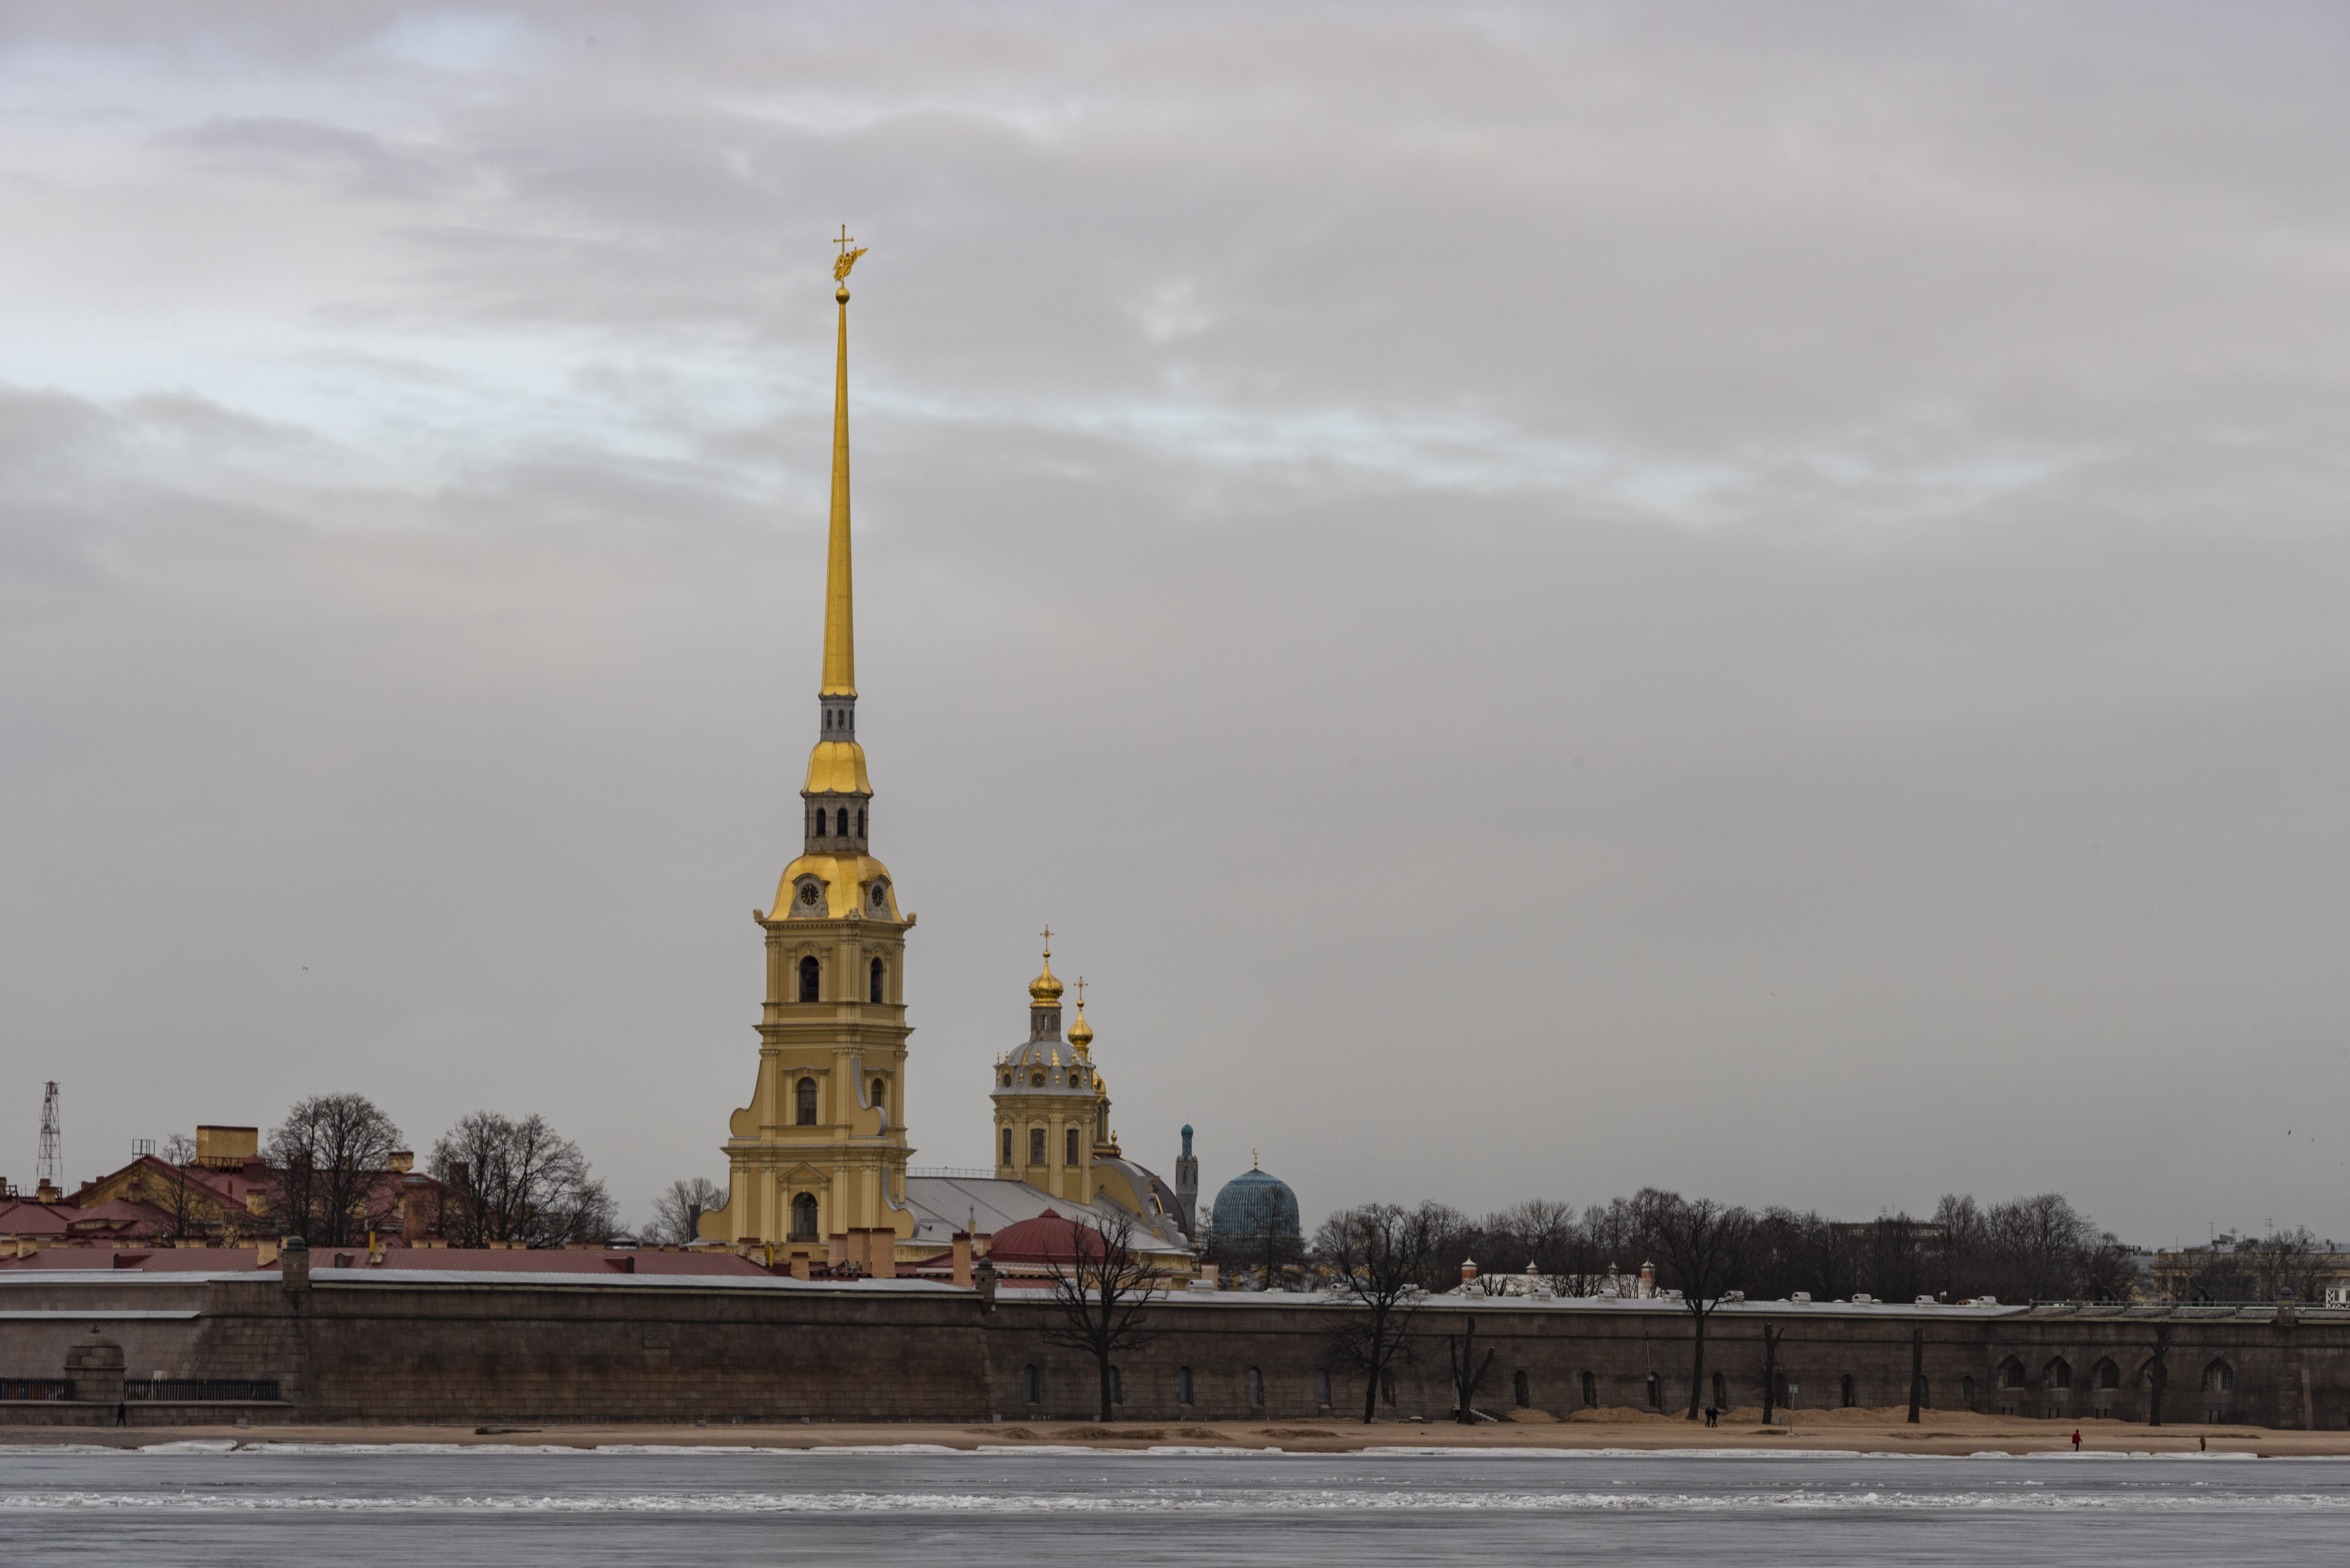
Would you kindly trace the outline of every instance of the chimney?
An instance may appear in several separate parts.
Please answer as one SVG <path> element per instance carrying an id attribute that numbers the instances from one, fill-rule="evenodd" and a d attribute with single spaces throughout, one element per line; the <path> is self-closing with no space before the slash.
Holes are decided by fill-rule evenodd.
<path id="1" fill-rule="evenodd" d="M 1472 1259 L 1464 1258 L 1461 1270 L 1461 1279 L 1463 1283 L 1474 1282 L 1478 1276 L 1478 1269 Z"/>
<path id="2" fill-rule="evenodd" d="M 289 1291 L 307 1291 L 310 1286 L 310 1262 L 307 1242 L 299 1235 L 285 1238 L 280 1259 L 283 1289 Z"/>
<path id="3" fill-rule="evenodd" d="M 1644 1299 L 1652 1298 L 1656 1293 L 1656 1271 L 1653 1262 L 1644 1262 L 1639 1272 L 1639 1296 Z"/>
<path id="4" fill-rule="evenodd" d="M 980 1232 L 972 1231 L 972 1236 L 974 1257 L 985 1257 L 992 1254 L 993 1232 Z"/>
<path id="5" fill-rule="evenodd" d="M 1201 1276 L 1210 1290 L 1221 1290 L 1220 1272 L 1220 1264 L 1211 1262 L 1202 1265 Z"/>
<path id="6" fill-rule="evenodd" d="M 789 1272 L 792 1278 L 804 1282 L 811 1279 L 812 1268 L 810 1256 L 806 1251 L 792 1252 L 789 1261 Z"/>
<path id="7" fill-rule="evenodd" d="M 831 1268 L 837 1270 L 851 1260 L 852 1255 L 849 1250 L 849 1237 L 844 1233 L 835 1233 L 827 1237 L 828 1248 L 827 1262 Z"/>
<path id="8" fill-rule="evenodd" d="M 972 1283 L 972 1256 L 971 1233 L 967 1232 L 956 1232 L 952 1239 L 952 1282 L 956 1286 L 968 1287 Z"/>
<path id="9" fill-rule="evenodd" d="M 895 1278 L 897 1236 L 893 1227 L 875 1227 L 867 1231 L 866 1262 L 868 1277 L 880 1280 Z"/>

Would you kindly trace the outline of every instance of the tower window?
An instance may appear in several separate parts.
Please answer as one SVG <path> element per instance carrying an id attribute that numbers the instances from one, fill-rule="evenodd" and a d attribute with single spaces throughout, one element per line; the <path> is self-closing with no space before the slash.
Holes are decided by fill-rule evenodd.
<path id="1" fill-rule="evenodd" d="M 797 1081 L 795 1119 L 798 1126 L 816 1126 L 817 1119 L 817 1093 L 816 1082 L 812 1077 L 804 1077 Z"/>
<path id="2" fill-rule="evenodd" d="M 1072 1127 L 1066 1130 L 1065 1164 L 1074 1167 L 1079 1164 L 1079 1133 L 1077 1128 Z"/>
<path id="3" fill-rule="evenodd" d="M 869 968 L 869 1002 L 874 1004 L 881 1004 L 884 999 L 884 963 L 879 958 L 872 960 Z"/>
<path id="4" fill-rule="evenodd" d="M 886 1108 L 887 1088 L 887 1080 L 877 1076 L 872 1082 L 871 1103 L 877 1108 Z"/>
<path id="5" fill-rule="evenodd" d="M 1008 1168 L 1011 1165 L 1013 1158 L 1013 1130 L 1007 1127 L 1001 1130 L 1001 1164 Z"/>
<path id="6" fill-rule="evenodd" d="M 824 726 L 827 731 L 834 727 L 835 713 L 830 710 L 826 710 L 824 716 Z"/>
<path id="7" fill-rule="evenodd" d="M 1045 1075 L 1042 1070 L 1032 1072 L 1030 1078 L 1030 1087 L 1040 1088 L 1045 1086 Z"/>
<path id="8" fill-rule="evenodd" d="M 792 1199 L 790 1241 L 815 1241 L 818 1235 L 818 1207 L 816 1199 L 812 1193 L 801 1192 Z"/>
<path id="9" fill-rule="evenodd" d="M 816 1002 L 818 999 L 820 969 L 818 961 L 814 956 L 802 958 L 799 966 L 799 1001 L 803 1002 Z"/>
<path id="10" fill-rule="evenodd" d="M 1045 1129 L 1040 1127 L 1030 1128 L 1029 1165 L 1042 1167 L 1045 1161 Z"/>
<path id="11" fill-rule="evenodd" d="M 866 834 L 866 811 L 860 807 L 857 814 L 857 836 L 863 837 Z"/>

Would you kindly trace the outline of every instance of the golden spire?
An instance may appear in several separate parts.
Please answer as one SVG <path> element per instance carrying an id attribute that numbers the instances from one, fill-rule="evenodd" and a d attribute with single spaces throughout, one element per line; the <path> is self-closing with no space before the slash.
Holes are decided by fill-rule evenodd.
<path id="1" fill-rule="evenodd" d="M 1043 971 L 1029 988 L 1033 1004 L 1042 1006 L 1057 1006 L 1064 992 L 1063 983 L 1052 974 L 1049 965 L 1050 952 L 1049 943 L 1051 933 L 1048 926 L 1042 934 L 1045 941 Z"/>
<path id="2" fill-rule="evenodd" d="M 855 696 L 852 567 L 851 564 L 847 346 L 847 275 L 865 248 L 848 249 L 853 243 L 843 225 L 838 243 L 842 253 L 834 268 L 838 308 L 834 442 L 831 488 L 822 696 Z"/>
<path id="3" fill-rule="evenodd" d="M 1096 1036 L 1084 1016 L 1084 991 L 1086 982 L 1081 976 L 1076 982 L 1076 1017 L 1066 1036 L 1081 1057 L 1089 1056 L 1089 1044 Z"/>

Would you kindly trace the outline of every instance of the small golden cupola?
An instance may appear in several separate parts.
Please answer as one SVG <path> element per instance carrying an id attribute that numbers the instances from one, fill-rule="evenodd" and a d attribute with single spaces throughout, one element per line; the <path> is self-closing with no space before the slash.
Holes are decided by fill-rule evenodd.
<path id="1" fill-rule="evenodd" d="M 1084 979 L 1077 980 L 1076 1015 L 1066 1036 L 1081 1058 L 1088 1057 L 1090 1044 L 1095 1035 L 1084 1014 Z"/>

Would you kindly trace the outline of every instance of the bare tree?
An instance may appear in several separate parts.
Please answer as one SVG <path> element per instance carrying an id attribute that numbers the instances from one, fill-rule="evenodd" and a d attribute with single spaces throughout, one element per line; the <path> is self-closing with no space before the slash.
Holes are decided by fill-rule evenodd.
<path id="1" fill-rule="evenodd" d="M 2322 1250 L 2317 1238 L 2304 1226 L 2273 1232 L 2237 1249 L 2251 1282 L 2251 1301 L 2271 1301 L 2289 1297 L 2304 1302 L 2323 1302 L 2324 1272 L 2318 1263 Z"/>
<path id="2" fill-rule="evenodd" d="M 676 1180 L 655 1199 L 650 1239 L 689 1246 L 699 1239 L 698 1223 L 702 1215 L 722 1210 L 728 1200 L 725 1191 L 706 1178 Z"/>
<path id="3" fill-rule="evenodd" d="M 213 1229 L 211 1210 L 216 1206 L 208 1201 L 189 1169 L 196 1155 L 194 1138 L 185 1134 L 174 1134 L 166 1139 L 161 1158 L 169 1169 L 157 1184 L 161 1189 L 156 1206 L 163 1211 L 167 1239 L 175 1241 L 202 1237 Z"/>
<path id="4" fill-rule="evenodd" d="M 315 1247 L 349 1245 L 389 1219 L 397 1184 L 384 1181 L 391 1154 L 401 1147 L 401 1134 L 387 1115 L 361 1094 L 340 1094 L 315 1096 L 296 1102 L 270 1136 L 266 1154 L 274 1177 L 270 1214 L 281 1235 L 301 1235 Z"/>
<path id="5" fill-rule="evenodd" d="M 1489 1374 L 1497 1351 L 1489 1347 L 1481 1362 L 1477 1356 L 1474 1342 L 1475 1319 L 1473 1314 L 1467 1314 L 1461 1336 L 1448 1336 L 1446 1341 L 1455 1399 L 1456 1420 L 1462 1425 L 1474 1425 L 1477 1417 L 1472 1404 Z"/>
<path id="6" fill-rule="evenodd" d="M 1411 1211 L 1392 1204 L 1373 1204 L 1334 1213 L 1317 1231 L 1316 1251 L 1330 1271 L 1330 1286 L 1358 1310 L 1341 1314 L 1325 1340 L 1329 1360 L 1361 1371 L 1365 1377 L 1364 1423 L 1375 1421 L 1381 1385 L 1397 1364 L 1411 1360 L 1409 1328 L 1423 1290 L 1421 1282 L 1454 1213 L 1440 1204 L 1424 1203 Z"/>
<path id="7" fill-rule="evenodd" d="M 1660 1256 L 1671 1282 L 1681 1291 L 1681 1302 L 1692 1323 L 1692 1357 L 1688 1419 L 1699 1417 L 1703 1384 L 1706 1324 L 1724 1292 L 1741 1274 L 1753 1219 L 1746 1210 L 1647 1188 L 1632 1200 L 1643 1220 L 1643 1228 Z"/>
<path id="8" fill-rule="evenodd" d="M 1046 1344 L 1087 1352 L 1096 1358 L 1098 1375 L 1098 1420 L 1110 1421 L 1115 1400 L 1114 1356 L 1145 1347 L 1158 1336 L 1148 1325 L 1149 1308 L 1164 1295 L 1156 1264 L 1132 1247 L 1136 1226 L 1122 1216 L 1090 1225 L 1080 1222 L 1075 1228 L 1075 1260 L 1047 1266 L 1059 1321 L 1043 1334 Z"/>
<path id="9" fill-rule="evenodd" d="M 2155 1428 L 2163 1425 L 2163 1403 L 2168 1377 L 2167 1358 L 2171 1346 L 2173 1329 L 2169 1326 L 2158 1326 L 2155 1330 L 2155 1341 L 2147 1362 L 2141 1367 L 2140 1376 L 2149 1391 L 2148 1425 Z"/>
<path id="10" fill-rule="evenodd" d="M 433 1145 L 431 1173 L 445 1186 L 441 1220 L 442 1234 L 460 1247 L 478 1248 L 495 1242 L 520 1242 L 528 1247 L 556 1247 L 567 1241 L 599 1241 L 609 1235 L 617 1218 L 615 1206 L 576 1144 L 559 1135 L 537 1114 L 515 1121 L 490 1111 L 468 1114 Z"/>
<path id="11" fill-rule="evenodd" d="M 1777 1369 L 1778 1353 L 1786 1333 L 1783 1327 L 1775 1328 L 1767 1323 L 1762 1327 L 1762 1420 L 1765 1425 L 1771 1424 L 1777 1394 Z"/>

